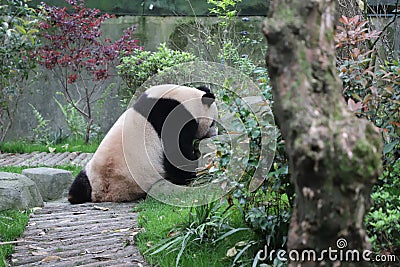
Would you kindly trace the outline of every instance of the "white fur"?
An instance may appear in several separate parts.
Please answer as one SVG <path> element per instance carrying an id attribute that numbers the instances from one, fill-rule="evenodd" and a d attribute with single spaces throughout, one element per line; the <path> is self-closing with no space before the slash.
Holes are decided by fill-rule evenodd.
<path id="1" fill-rule="evenodd" d="M 122 134 L 125 117 L 128 112 L 124 112 L 120 117 L 107 134 L 99 146 L 96 152 L 86 167 L 86 173 L 92 188 L 92 195 L 91 197 L 93 202 L 108 202 L 106 201 L 116 202 L 129 201 L 137 199 L 145 195 L 145 193 L 132 178 L 125 161 L 123 153 Z"/>
<path id="2" fill-rule="evenodd" d="M 135 181 L 147 192 L 153 184 L 164 177 L 163 158 L 163 150 L 161 141 L 158 137 L 157 133 L 148 121 L 143 116 L 131 108 L 127 113 L 123 134 L 123 139 L 125 159 L 129 169 Z"/>

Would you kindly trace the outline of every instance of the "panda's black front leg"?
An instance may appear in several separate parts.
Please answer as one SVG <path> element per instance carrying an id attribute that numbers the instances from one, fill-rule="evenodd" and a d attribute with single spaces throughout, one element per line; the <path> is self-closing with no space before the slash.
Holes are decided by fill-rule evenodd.
<path id="1" fill-rule="evenodd" d="M 76 177 L 69 190 L 68 197 L 68 201 L 72 204 L 80 204 L 86 202 L 91 202 L 91 198 L 92 188 L 88 179 L 85 169 L 83 169 Z"/>
<path id="2" fill-rule="evenodd" d="M 181 130 L 180 132 L 175 132 L 169 136 L 170 138 L 164 140 L 164 167 L 166 172 L 166 176 L 168 180 L 175 184 L 182 185 L 186 185 L 196 177 L 196 169 L 198 166 L 198 161 L 195 152 L 194 144 L 195 136 L 197 129 L 197 124 L 195 120 L 190 120 Z M 178 139 L 177 142 L 172 141 Z"/>
<path id="3" fill-rule="evenodd" d="M 194 148 L 193 144 L 185 144 L 184 146 L 180 146 L 180 149 L 177 149 L 174 151 L 169 150 L 168 152 L 164 154 L 164 166 L 166 173 L 167 180 L 171 181 L 172 183 L 180 185 L 187 185 L 196 175 L 196 169 L 198 165 L 196 157 L 194 153 Z M 184 153 L 181 151 L 187 151 Z"/>

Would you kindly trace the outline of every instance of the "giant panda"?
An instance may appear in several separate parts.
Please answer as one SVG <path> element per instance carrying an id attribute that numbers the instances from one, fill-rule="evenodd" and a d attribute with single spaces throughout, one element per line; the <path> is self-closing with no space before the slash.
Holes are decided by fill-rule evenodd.
<path id="1" fill-rule="evenodd" d="M 217 135 L 217 129 L 215 124 L 218 114 L 214 95 L 205 87 L 195 88 L 170 84 L 154 86 L 146 90 L 137 100 L 134 105 L 126 110 L 111 128 L 100 144 L 92 158 L 77 176 L 69 189 L 68 199 L 70 203 L 75 204 L 87 202 L 121 202 L 132 201 L 144 197 L 153 184 L 162 179 L 166 179 L 175 184 L 182 185 L 188 184 L 195 175 L 195 170 L 197 163 L 193 141 Z"/>

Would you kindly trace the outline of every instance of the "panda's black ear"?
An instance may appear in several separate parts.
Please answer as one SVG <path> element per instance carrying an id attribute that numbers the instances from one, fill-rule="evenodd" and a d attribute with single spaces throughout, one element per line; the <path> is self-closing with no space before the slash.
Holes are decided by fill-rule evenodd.
<path id="1" fill-rule="evenodd" d="M 204 92 L 209 93 L 211 92 L 209 88 L 203 85 L 196 87 L 198 89 Z"/>
<path id="2" fill-rule="evenodd" d="M 209 92 L 205 93 L 202 97 L 202 103 L 206 105 L 211 106 L 211 104 L 213 104 L 215 100 L 215 98 L 214 94 L 213 94 Z"/>

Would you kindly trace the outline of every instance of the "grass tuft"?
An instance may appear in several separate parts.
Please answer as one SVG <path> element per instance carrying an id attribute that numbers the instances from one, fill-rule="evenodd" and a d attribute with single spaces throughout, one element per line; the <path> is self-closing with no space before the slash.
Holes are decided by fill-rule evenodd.
<path id="1" fill-rule="evenodd" d="M 70 141 L 67 141 L 61 144 L 49 145 L 33 143 L 25 141 L 15 141 L 3 142 L 0 146 L 0 151 L 4 153 L 22 153 L 43 152 L 47 152 L 54 151 L 54 153 L 71 152 L 77 152 L 94 153 L 97 149 L 100 142 L 98 141 L 94 141 L 90 143 L 86 144 L 83 140 L 74 140 Z"/>
<path id="2" fill-rule="evenodd" d="M 178 249 L 171 251 L 166 249 L 154 254 L 154 247 L 158 247 L 161 242 L 168 242 L 167 239 L 179 234 L 176 229 L 182 228 L 182 225 L 190 225 L 190 208 L 183 208 L 168 205 L 148 197 L 137 206 L 134 211 L 139 211 L 138 222 L 139 227 L 143 228 L 142 232 L 138 235 L 136 242 L 140 251 L 145 257 L 150 264 L 162 267 L 176 266 L 176 259 L 180 250 Z M 253 239 L 255 234 L 250 231 L 240 231 L 229 236 L 218 242 L 188 242 L 186 249 L 183 252 L 180 259 L 179 266 L 184 267 L 208 266 L 223 267 L 231 265 L 233 258 L 226 256 L 228 250 L 234 247 L 238 242 L 246 242 Z M 239 210 L 232 213 L 230 224 L 235 227 L 244 227 Z M 250 253 L 250 257 L 254 256 Z"/>
<path id="3" fill-rule="evenodd" d="M 36 167 L 28 166 L 0 166 L 0 172 L 9 172 L 21 174 L 24 169 L 40 167 L 49 167 L 47 166 L 34 166 Z M 69 165 L 65 165 L 63 166 L 52 166 L 51 168 L 61 169 L 71 171 L 73 176 L 75 176 L 81 171 L 82 167 L 83 166 Z"/>
<path id="4" fill-rule="evenodd" d="M 29 218 L 29 211 L 7 210 L 5 211 L 0 211 L 0 242 L 5 242 L 14 240 L 22 234 L 28 222 Z M 10 244 L 0 245 L 0 267 L 7 266 L 6 260 L 14 251 L 14 245 Z"/>

